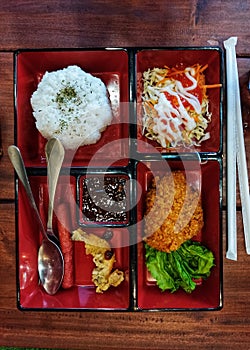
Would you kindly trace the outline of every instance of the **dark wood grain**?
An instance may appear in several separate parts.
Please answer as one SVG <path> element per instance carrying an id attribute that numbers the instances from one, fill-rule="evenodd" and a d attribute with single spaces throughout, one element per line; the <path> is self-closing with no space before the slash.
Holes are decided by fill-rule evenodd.
<path id="1" fill-rule="evenodd" d="M 0 4 L 0 33 L 2 33 L 0 49 L 14 50 L 18 48 L 57 47 L 102 47 L 147 46 L 179 46 L 208 45 L 212 42 L 220 44 L 231 35 L 239 36 L 238 53 L 242 55 L 248 54 L 249 40 L 249 1 L 237 1 L 197 0 L 157 1 L 153 3 L 149 0 L 139 1 L 107 1 L 103 0 L 95 1 L 80 0 L 64 1 L 57 0 L 33 1 L 21 1 L 9 0 Z"/>
<path id="2" fill-rule="evenodd" d="M 117 312 L 21 312 L 16 307 L 16 252 L 14 190 L 14 180 L 13 171 L 7 155 L 7 147 L 14 142 L 13 51 L 20 48 L 66 48 L 89 47 L 160 46 L 187 46 L 216 45 L 223 46 L 223 41 L 232 35 L 238 37 L 237 52 L 240 78 L 250 70 L 250 34 L 249 29 L 250 1 L 228 1 L 207 0 L 197 1 L 125 1 L 47 0 L 43 1 L 23 0 L 0 1 L 0 106 L 1 136 L 4 154 L 0 162 L 0 345 L 26 347 L 41 347 L 75 349 L 192 349 L 248 349 L 250 341 L 250 270 L 249 257 L 245 252 L 240 200 L 239 193 L 237 198 L 238 258 L 237 262 L 225 259 L 226 243 L 226 201 L 224 196 L 223 200 L 224 209 L 223 242 L 224 270 L 224 308 L 219 312 L 147 312 L 141 313 Z M 248 166 L 250 168 L 250 125 L 245 129 L 245 137 Z M 247 118 L 248 109 L 244 108 L 243 119 Z M 226 183 L 224 178 L 224 194 Z"/>
<path id="3" fill-rule="evenodd" d="M 0 53 L 0 79 L 1 83 L 0 102 L 0 113 L 1 129 L 2 147 L 3 153 L 2 157 L 0 161 L 0 200 L 3 199 L 7 200 L 14 199 L 14 194 L 13 171 L 7 153 L 8 146 L 14 143 L 14 92 L 13 61 L 13 53 Z"/>

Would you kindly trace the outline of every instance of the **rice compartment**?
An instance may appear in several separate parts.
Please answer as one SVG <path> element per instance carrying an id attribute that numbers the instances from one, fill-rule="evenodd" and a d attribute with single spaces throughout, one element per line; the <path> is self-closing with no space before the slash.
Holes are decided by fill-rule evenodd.
<path id="1" fill-rule="evenodd" d="M 33 115 L 36 120 L 36 126 L 40 133 L 47 139 L 57 137 L 62 143 L 66 149 L 76 149 L 81 146 L 95 143 L 101 138 L 101 134 L 111 122 L 112 118 L 112 111 L 106 87 L 102 80 L 84 71 L 79 67 L 75 65 L 59 70 L 45 73 L 36 90 L 31 97 L 31 103 L 33 110 Z"/>

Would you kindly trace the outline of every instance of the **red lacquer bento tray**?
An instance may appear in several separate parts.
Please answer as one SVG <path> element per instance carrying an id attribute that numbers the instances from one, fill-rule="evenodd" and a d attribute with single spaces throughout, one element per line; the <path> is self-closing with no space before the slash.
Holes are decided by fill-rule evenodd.
<path id="1" fill-rule="evenodd" d="M 103 294 L 97 294 L 90 275 L 94 266 L 91 255 L 86 255 L 84 242 L 73 242 L 73 286 L 67 290 L 62 288 L 53 296 L 46 294 L 39 282 L 37 267 L 37 253 L 41 238 L 38 225 L 32 215 L 24 189 L 20 183 L 16 181 L 17 255 L 18 277 L 17 275 L 18 307 L 22 310 L 117 310 L 124 311 L 163 310 L 219 310 L 222 306 L 221 210 L 222 192 L 222 131 L 221 111 L 222 95 L 220 90 L 211 95 L 211 107 L 214 114 L 214 119 L 211 125 L 211 139 L 199 149 L 194 150 L 200 162 L 202 194 L 202 202 L 205 226 L 199 236 L 195 238 L 212 250 L 215 257 L 215 264 L 210 277 L 191 294 L 178 291 L 173 294 L 159 290 L 146 268 L 144 245 L 142 241 L 144 227 L 142 221 L 145 208 L 144 202 L 147 189 L 152 176 L 151 168 L 164 161 L 174 170 L 182 168 L 182 158 L 176 153 L 162 152 L 153 144 L 147 141 L 141 133 L 140 120 L 140 79 L 142 71 L 152 65 L 171 64 L 178 59 L 184 59 L 191 63 L 200 58 L 203 64 L 208 58 L 211 71 L 211 84 L 214 80 L 222 82 L 222 54 L 218 48 L 172 49 L 127 49 L 65 50 L 27 50 L 15 52 L 15 106 L 16 144 L 21 150 L 37 205 L 45 226 L 47 220 L 48 198 L 46 163 L 44 148 L 46 141 L 36 129 L 30 102 L 31 95 L 45 71 L 52 71 L 76 64 L 86 71 L 101 78 L 108 88 L 115 119 L 114 123 L 106 129 L 101 138 L 96 144 L 82 147 L 73 155 L 67 151 L 55 198 L 55 227 L 57 218 L 57 206 L 63 203 L 68 209 L 68 218 L 72 230 L 80 227 L 103 238 L 108 229 L 112 231 L 110 243 L 116 253 L 116 261 L 114 267 L 124 271 L 124 281 L 116 288 L 112 287 Z M 126 197 L 129 209 L 125 221 L 91 222 L 83 217 L 83 180 L 88 176 L 103 178 L 107 175 L 112 178 L 126 178 Z"/>

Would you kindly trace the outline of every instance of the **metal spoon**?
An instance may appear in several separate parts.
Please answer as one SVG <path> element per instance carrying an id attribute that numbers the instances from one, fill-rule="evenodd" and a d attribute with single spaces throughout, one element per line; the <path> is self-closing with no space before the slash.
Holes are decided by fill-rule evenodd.
<path id="1" fill-rule="evenodd" d="M 63 147 L 60 141 L 55 138 L 51 138 L 47 143 L 45 147 L 45 151 L 47 163 L 47 176 L 49 197 L 48 212 L 47 231 L 46 233 L 49 238 L 55 242 L 54 237 L 56 237 L 53 231 L 53 215 L 54 201 L 57 184 L 61 168 L 64 158 L 65 152 Z M 45 245 L 42 246 L 39 251 L 40 262 L 42 262 L 39 269 L 42 283 L 46 283 L 46 279 L 47 281 L 51 280 L 49 274 L 49 269 L 43 268 L 48 266 L 46 266 L 48 251 L 48 247 Z M 51 288 L 53 287 L 46 284 L 47 288 Z"/>
<path id="2" fill-rule="evenodd" d="M 57 292 L 61 285 L 64 273 L 64 262 L 62 253 L 58 245 L 49 238 L 45 230 L 38 210 L 33 196 L 26 171 L 22 157 L 19 148 L 11 144 L 8 149 L 8 153 L 11 161 L 16 172 L 25 189 L 30 203 L 33 208 L 43 236 L 43 240 L 38 253 L 38 270 L 41 283 L 48 294 L 52 295 Z"/>
<path id="3" fill-rule="evenodd" d="M 53 219 L 54 201 L 57 184 L 61 168 L 64 158 L 65 152 L 63 147 L 60 141 L 55 138 L 51 138 L 47 143 L 45 147 L 45 151 L 47 163 L 47 176 L 48 180 L 49 198 L 48 214 L 47 229 L 47 235 L 49 236 L 56 237 L 53 231 Z"/>

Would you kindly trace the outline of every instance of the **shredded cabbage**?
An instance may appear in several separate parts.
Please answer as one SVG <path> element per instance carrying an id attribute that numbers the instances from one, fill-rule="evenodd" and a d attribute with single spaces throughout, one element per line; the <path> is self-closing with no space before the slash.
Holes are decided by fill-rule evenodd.
<path id="1" fill-rule="evenodd" d="M 170 147 L 174 147 L 180 144 L 200 146 L 201 142 L 210 138 L 210 134 L 206 130 L 211 120 L 211 113 L 209 113 L 209 102 L 206 94 L 205 79 L 203 72 L 199 64 L 194 66 L 185 68 L 180 71 L 176 68 L 157 68 L 149 69 L 143 73 L 143 84 L 144 84 L 142 96 L 143 116 L 142 122 L 143 126 L 143 134 L 149 139 L 157 141 L 163 148 Z M 199 90 L 202 95 L 201 100 L 196 96 L 195 91 Z"/>

